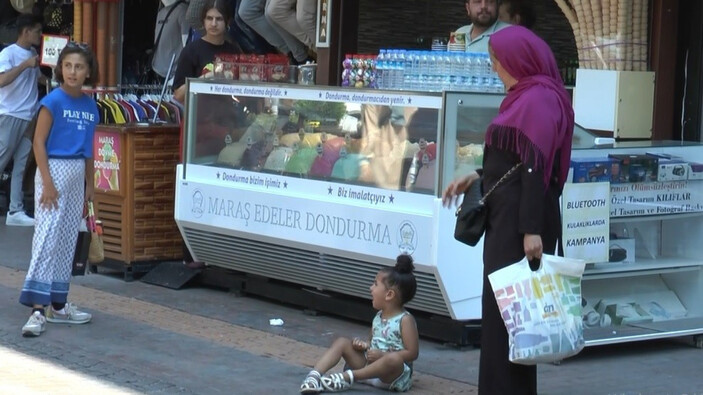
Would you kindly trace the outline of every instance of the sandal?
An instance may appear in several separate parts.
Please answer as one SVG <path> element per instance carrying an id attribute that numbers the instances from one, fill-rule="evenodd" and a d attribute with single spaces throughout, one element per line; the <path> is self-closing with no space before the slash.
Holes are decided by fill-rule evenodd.
<path id="1" fill-rule="evenodd" d="M 300 393 L 305 394 L 314 394 L 322 392 L 323 388 L 320 382 L 320 378 L 313 375 L 308 375 L 301 385 L 300 388 Z"/>
<path id="2" fill-rule="evenodd" d="M 351 370 L 347 370 L 346 372 L 349 377 L 349 382 L 346 381 L 344 377 L 344 373 L 335 373 L 328 375 L 322 377 L 321 381 L 323 386 L 326 391 L 333 392 L 337 392 L 344 391 L 350 389 L 354 382 L 354 378 Z"/>

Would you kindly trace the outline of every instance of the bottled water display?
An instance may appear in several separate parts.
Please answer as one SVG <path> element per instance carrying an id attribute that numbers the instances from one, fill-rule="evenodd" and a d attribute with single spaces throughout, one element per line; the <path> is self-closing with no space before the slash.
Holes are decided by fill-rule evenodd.
<path id="1" fill-rule="evenodd" d="M 493 72 L 490 58 L 487 53 L 461 52 L 429 51 L 394 49 L 381 49 L 376 59 L 376 85 L 379 89 L 425 91 L 441 91 L 445 90 L 504 93 L 504 86 L 497 74 Z"/>

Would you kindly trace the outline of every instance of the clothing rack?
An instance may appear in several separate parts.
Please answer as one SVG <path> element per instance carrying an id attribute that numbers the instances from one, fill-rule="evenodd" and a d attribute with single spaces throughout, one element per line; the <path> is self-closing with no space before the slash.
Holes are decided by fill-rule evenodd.
<path id="1" fill-rule="evenodd" d="M 100 110 L 101 124 L 116 124 L 120 125 L 134 123 L 162 123 L 179 124 L 183 116 L 183 108 L 176 102 L 172 101 L 170 94 L 165 98 L 160 95 L 157 89 L 142 90 L 138 95 L 135 90 L 128 90 L 123 88 L 122 92 L 94 92 L 94 96 Z M 137 89 L 134 85 L 131 89 Z M 141 88 L 146 87 L 142 84 Z"/>
<path id="2" fill-rule="evenodd" d="M 162 88 L 161 84 L 125 84 L 120 86 L 121 91 L 122 90 L 132 89 L 149 90 L 159 90 Z"/>

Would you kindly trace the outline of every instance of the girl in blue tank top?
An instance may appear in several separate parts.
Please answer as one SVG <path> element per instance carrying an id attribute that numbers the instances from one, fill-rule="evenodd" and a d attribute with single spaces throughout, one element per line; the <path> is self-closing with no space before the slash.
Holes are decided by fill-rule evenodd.
<path id="1" fill-rule="evenodd" d="M 38 336 L 45 330 L 45 323 L 82 324 L 90 321 L 91 315 L 78 309 L 67 300 L 77 237 L 85 200 L 93 199 L 93 136 L 95 127 L 99 120 L 97 105 L 93 99 L 81 92 L 83 85 L 92 85 L 98 75 L 98 66 L 91 50 L 82 44 L 69 43 L 60 53 L 55 73 L 60 86 L 49 94 L 41 101 L 33 143 L 33 149 L 37 164 L 35 179 L 35 229 L 32 246 L 32 256 L 28 272 L 20 296 L 20 303 L 32 308 L 32 314 L 22 329 L 23 336 L 31 337 Z"/>
<path id="2" fill-rule="evenodd" d="M 379 310 L 373 321 L 369 340 L 338 338 L 310 371 L 300 387 L 300 393 L 337 392 L 347 390 L 356 382 L 361 382 L 392 391 L 401 392 L 409 390 L 412 385 L 412 363 L 419 355 L 419 338 L 414 317 L 403 306 L 414 297 L 417 285 L 413 273 L 414 267 L 412 258 L 406 254 L 397 257 L 395 267 L 387 267 L 380 270 L 370 288 L 373 307 Z M 343 372 L 328 374 L 324 374 L 343 358 L 346 363 Z"/>

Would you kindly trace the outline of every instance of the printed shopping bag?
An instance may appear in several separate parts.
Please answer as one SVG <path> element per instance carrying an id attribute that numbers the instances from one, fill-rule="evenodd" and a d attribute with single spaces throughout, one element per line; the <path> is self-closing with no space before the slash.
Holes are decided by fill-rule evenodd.
<path id="1" fill-rule="evenodd" d="M 82 220 L 77 239 L 72 268 L 72 276 L 80 276 L 85 275 L 88 261 L 91 237 L 91 233 L 89 232 L 86 224 L 86 220 Z"/>
<path id="2" fill-rule="evenodd" d="M 102 236 L 102 225 L 96 219 L 93 202 L 89 200 L 88 205 L 88 226 L 91 236 L 88 261 L 92 264 L 96 264 L 102 262 L 104 259 L 104 250 Z"/>
<path id="3" fill-rule="evenodd" d="M 526 258 L 516 263 L 492 273 L 488 276 L 502 317 L 509 335 L 509 360 L 514 363 L 528 365 L 539 363 L 558 361 L 577 354 L 584 346 L 581 295 L 581 279 L 585 266 L 585 261 L 554 256 L 543 254 L 539 269 L 533 272 Z"/>

